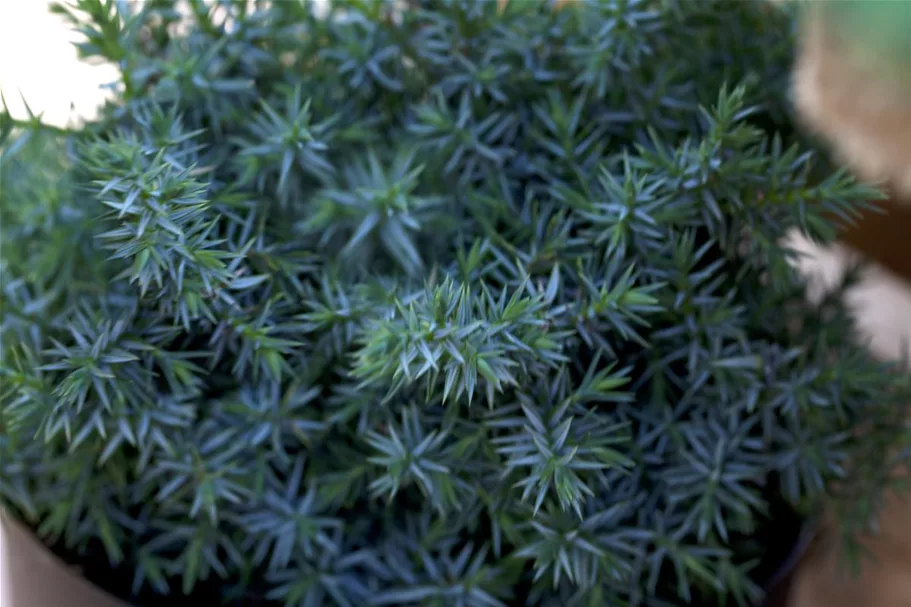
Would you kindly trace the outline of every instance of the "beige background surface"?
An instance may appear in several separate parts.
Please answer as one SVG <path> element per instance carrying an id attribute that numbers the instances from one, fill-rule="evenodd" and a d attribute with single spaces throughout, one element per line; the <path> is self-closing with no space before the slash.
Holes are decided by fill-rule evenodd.
<path id="1" fill-rule="evenodd" d="M 20 97 L 20 91 L 35 112 L 43 112 L 46 121 L 62 126 L 73 123 L 78 117 L 93 114 L 103 93 L 98 85 L 116 79 L 116 71 L 110 66 L 95 66 L 78 63 L 71 42 L 78 37 L 47 11 L 49 0 L 0 0 L 0 87 L 14 115 L 24 118 L 25 110 Z M 94 596 L 86 596 L 82 585 L 63 574 L 60 564 L 37 550 L 31 539 L 18 528 L 0 523 L 0 607 L 77 607 L 83 605 L 100 605 Z M 852 303 L 857 307 L 862 327 L 871 340 L 871 346 L 879 355 L 890 358 L 899 356 L 905 344 L 911 342 L 911 290 L 882 271 L 872 271 L 862 287 L 851 295 Z M 802 267 L 824 282 L 831 280 L 843 266 L 848 254 L 845 250 L 822 251 L 796 238 L 795 243 L 809 255 Z"/>
<path id="2" fill-rule="evenodd" d="M 20 91 L 35 112 L 43 111 L 48 122 L 63 126 L 81 115 L 91 115 L 99 103 L 101 93 L 100 84 L 114 80 L 117 73 L 115 67 L 107 65 L 97 66 L 77 61 L 72 42 L 79 39 L 78 34 L 71 31 L 57 16 L 49 14 L 49 0 L 0 0 L 0 89 L 15 116 L 23 118 L 26 114 L 20 95 Z"/>
<path id="3" fill-rule="evenodd" d="M 0 607 L 123 607 L 80 577 L 77 571 L 67 569 L 50 553 L 38 547 L 32 534 L 25 528 L 0 516 Z"/>

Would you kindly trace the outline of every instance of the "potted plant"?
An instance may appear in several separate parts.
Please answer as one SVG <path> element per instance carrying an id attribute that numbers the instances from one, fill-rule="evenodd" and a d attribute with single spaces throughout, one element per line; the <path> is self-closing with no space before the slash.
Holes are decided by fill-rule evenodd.
<path id="1" fill-rule="evenodd" d="M 813 304 L 781 238 L 794 228 L 823 243 L 879 194 L 834 170 L 794 133 L 785 101 L 793 30 L 789 16 L 757 3 L 653 0 L 566 4 L 453 0 L 394 4 L 353 0 L 334 2 L 326 18 L 307 2 L 190 1 L 185 15 L 170 1 L 79 0 L 58 10 L 84 32 L 83 56 L 116 63 L 122 75 L 98 119 L 66 132 L 3 115 L 3 149 L 0 491 L 5 509 L 102 588 L 136 605 L 218 602 L 239 605 L 574 605 L 754 603 L 789 552 L 802 518 L 824 503 L 841 505 L 839 523 L 846 531 L 868 522 L 890 466 L 909 394 L 907 382 L 864 352 L 837 292 Z"/>

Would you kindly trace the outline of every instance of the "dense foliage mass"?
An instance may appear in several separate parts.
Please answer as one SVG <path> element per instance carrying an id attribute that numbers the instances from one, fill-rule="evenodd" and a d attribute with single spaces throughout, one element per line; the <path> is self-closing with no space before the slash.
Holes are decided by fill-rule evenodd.
<path id="1" fill-rule="evenodd" d="M 785 102 L 792 20 L 764 3 L 620 0 L 553 6 L 530 1 L 426 0 L 402 8 L 380 1 L 340 1 L 323 17 L 307 2 L 190 1 L 182 18 L 171 1 L 80 0 L 58 10 L 84 32 L 83 55 L 115 63 L 123 76 L 96 120 L 66 131 L 3 116 L 0 487 L 3 503 L 65 554 L 101 555 L 130 577 L 135 596 L 211 591 L 232 604 L 543 606 L 751 602 L 761 594 L 754 568 L 769 535 L 756 533 L 777 502 L 799 510 L 836 491 L 830 482 L 857 473 L 837 486 L 846 525 L 864 518 L 881 485 L 909 392 L 853 343 L 852 323 L 834 296 L 812 306 L 779 238 L 794 227 L 821 241 L 876 195 L 795 146 Z"/>

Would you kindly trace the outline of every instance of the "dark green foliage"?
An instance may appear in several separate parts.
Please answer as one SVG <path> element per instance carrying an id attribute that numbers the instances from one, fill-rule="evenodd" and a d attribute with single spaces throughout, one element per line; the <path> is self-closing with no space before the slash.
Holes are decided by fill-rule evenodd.
<path id="1" fill-rule="evenodd" d="M 613 0 L 554 9 L 543 2 L 417 1 L 401 14 L 390 3 L 346 0 L 321 19 L 307 2 L 192 1 L 182 22 L 172 1 L 82 0 L 60 9 L 84 34 L 83 55 L 116 63 L 123 77 L 98 119 L 66 132 L 3 116 L 0 497 L 58 548 L 105 556 L 133 576 L 135 593 L 194 593 L 216 581 L 226 602 L 272 601 L 289 605 L 651 605 L 699 602 L 745 604 L 759 596 L 767 514 L 778 503 L 807 513 L 825 497 L 843 497 L 845 528 L 866 522 L 902 438 L 906 383 L 864 354 L 837 295 L 811 306 L 780 238 L 794 227 L 824 241 L 877 194 L 826 168 L 795 141 L 784 100 L 791 46 L 791 19 L 760 2 Z"/>

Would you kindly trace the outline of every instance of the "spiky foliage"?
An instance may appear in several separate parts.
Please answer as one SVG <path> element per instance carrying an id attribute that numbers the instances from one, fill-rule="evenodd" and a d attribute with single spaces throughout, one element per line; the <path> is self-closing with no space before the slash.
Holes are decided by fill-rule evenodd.
<path id="1" fill-rule="evenodd" d="M 191 594 L 214 587 L 227 602 L 299 605 L 656 605 L 707 600 L 746 604 L 761 593 L 754 566 L 770 534 L 756 535 L 773 503 L 804 511 L 826 497 L 847 495 L 844 524 L 867 519 L 901 439 L 905 384 L 865 354 L 836 295 L 811 306 L 780 238 L 795 227 L 822 241 L 877 194 L 830 170 L 795 140 L 783 101 L 790 56 L 791 20 L 761 3 L 619 0 L 554 7 L 538 2 L 428 1 L 405 7 L 354 0 L 334 3 L 327 17 L 306 2 L 190 1 L 183 15 L 172 1 L 81 0 L 57 9 L 85 34 L 82 55 L 115 63 L 122 74 L 98 119 L 65 132 L 3 116 L 1 494 L 6 508 L 31 523 L 56 549 L 103 556 L 133 578 L 133 593 Z"/>

